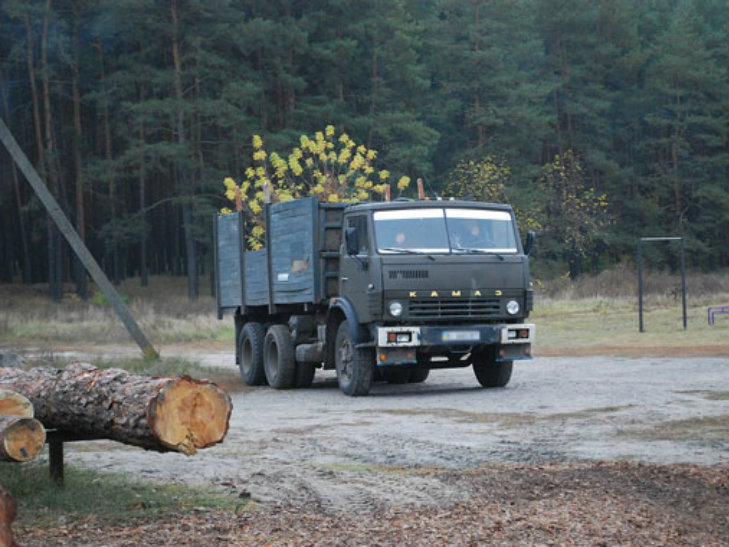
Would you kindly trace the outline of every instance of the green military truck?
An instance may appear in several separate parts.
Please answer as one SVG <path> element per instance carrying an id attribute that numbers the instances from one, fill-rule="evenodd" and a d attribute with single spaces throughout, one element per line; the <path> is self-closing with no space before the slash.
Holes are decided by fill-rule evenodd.
<path id="1" fill-rule="evenodd" d="M 250 385 L 267 384 L 276 389 L 311 386 L 316 369 L 336 369 L 340 390 L 349 396 L 367 395 L 374 380 L 402 383 L 424 381 L 431 369 L 472 366 L 479 383 L 485 387 L 504 387 L 510 380 L 513 361 L 530 359 L 535 325 L 526 322 L 533 303 L 528 256 L 534 238 L 531 232 L 523 249 L 511 206 L 456 200 L 400 200 L 372 203 L 322 203 L 313 197 L 266 205 L 265 218 L 266 242 L 263 249 L 245 252 L 246 220 L 242 213 L 217 216 L 214 223 L 218 318 L 231 313 L 235 319 L 236 358 L 243 380 Z"/>

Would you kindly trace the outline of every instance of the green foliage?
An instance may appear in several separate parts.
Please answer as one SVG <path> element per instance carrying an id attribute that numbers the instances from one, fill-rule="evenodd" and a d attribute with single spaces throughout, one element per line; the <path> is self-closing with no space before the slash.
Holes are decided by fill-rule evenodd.
<path id="1" fill-rule="evenodd" d="M 495 161 L 490 155 L 478 162 L 472 161 L 460 162 L 450 175 L 444 189 L 445 196 L 455 195 L 461 197 L 468 197 L 487 202 L 507 202 L 506 185 L 511 175 L 511 171 L 504 161 Z"/>
<path id="2" fill-rule="evenodd" d="M 99 307 L 110 307 L 111 304 L 103 293 L 99 291 L 95 291 L 90 301 L 92 305 Z M 120 299 L 127 305 L 130 301 L 130 296 L 123 294 L 119 294 Z"/>
<path id="3" fill-rule="evenodd" d="M 542 195 L 539 211 L 543 228 L 570 264 L 570 271 L 573 277 L 579 275 L 578 260 L 591 252 L 602 232 L 609 224 L 607 195 L 598 193 L 587 181 L 582 165 L 572 150 L 568 150 L 564 156 L 556 156 L 553 163 L 546 166 L 538 180 Z"/>
<path id="4" fill-rule="evenodd" d="M 449 175 L 444 188 L 445 197 L 450 196 L 487 202 L 504 203 L 512 203 L 521 231 L 541 229 L 537 212 L 534 206 L 521 207 L 511 199 L 513 194 L 518 194 L 518 190 L 513 183 L 511 170 L 503 160 L 497 161 L 489 155 L 479 161 L 461 161 Z"/>

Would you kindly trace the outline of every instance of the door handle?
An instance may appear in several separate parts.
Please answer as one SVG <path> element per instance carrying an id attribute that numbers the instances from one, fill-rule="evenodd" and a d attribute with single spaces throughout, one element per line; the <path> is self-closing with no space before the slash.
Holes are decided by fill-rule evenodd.
<path id="1" fill-rule="evenodd" d="M 341 281 L 343 281 L 344 282 L 349 280 L 349 278 L 347 277 L 341 277 Z"/>

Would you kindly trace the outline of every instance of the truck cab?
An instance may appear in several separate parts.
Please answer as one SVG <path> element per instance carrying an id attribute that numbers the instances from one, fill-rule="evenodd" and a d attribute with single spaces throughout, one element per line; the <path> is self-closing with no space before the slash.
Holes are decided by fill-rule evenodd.
<path id="1" fill-rule="evenodd" d="M 339 296 L 334 305 L 346 310 L 354 351 L 373 352 L 375 374 L 391 381 L 417 381 L 433 368 L 473 366 L 480 384 L 489 387 L 504 386 L 509 380 L 514 360 L 530 359 L 535 326 L 525 322 L 532 308 L 533 293 L 530 287 L 528 255 L 522 247 L 511 206 L 451 200 L 447 201 L 402 201 L 356 205 L 344 210 L 343 235 L 340 255 Z"/>

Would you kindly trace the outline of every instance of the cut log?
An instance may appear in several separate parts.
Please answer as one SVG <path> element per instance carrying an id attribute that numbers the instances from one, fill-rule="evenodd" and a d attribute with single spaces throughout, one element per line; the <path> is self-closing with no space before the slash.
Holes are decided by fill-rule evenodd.
<path id="1" fill-rule="evenodd" d="M 0 415 L 13 415 L 34 418 L 34 413 L 33 406 L 29 399 L 21 394 L 14 391 L 0 389 Z"/>
<path id="2" fill-rule="evenodd" d="M 179 378 L 156 378 L 131 374 L 121 369 L 98 369 L 88 364 L 74 363 L 63 369 L 36 368 L 28 370 L 13 368 L 0 369 L 0 388 L 11 389 L 28 397 L 34 406 L 36 417 L 49 429 L 57 429 L 81 437 L 113 440 L 158 451 L 177 451 L 190 455 L 199 449 L 221 442 L 227 433 L 232 406 L 229 395 L 213 382 L 196 380 L 186 376 Z"/>
<path id="3" fill-rule="evenodd" d="M 45 443 L 45 430 L 41 422 L 33 418 L 25 417 L 0 415 L 0 461 L 24 462 L 36 458 L 41 451 Z"/>
<path id="4" fill-rule="evenodd" d="M 0 485 L 0 547 L 14 547 L 17 545 L 14 541 L 11 525 L 16 516 L 16 502 Z"/>

